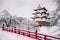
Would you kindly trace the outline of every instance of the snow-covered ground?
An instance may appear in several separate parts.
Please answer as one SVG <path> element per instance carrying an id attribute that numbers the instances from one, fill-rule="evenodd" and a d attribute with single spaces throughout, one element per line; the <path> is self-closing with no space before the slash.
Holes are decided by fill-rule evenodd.
<path id="1" fill-rule="evenodd" d="M 0 28 L 0 40 L 37 40 L 32 38 L 31 38 L 24 36 L 17 34 L 5 31 L 2 31 Z"/>
<path id="2" fill-rule="evenodd" d="M 47 27 L 46 26 L 38 28 L 41 30 L 38 31 L 39 33 L 48 35 L 60 38 L 60 27 L 58 26 L 49 26 Z"/>
<path id="3" fill-rule="evenodd" d="M 24 36 L 13 33 L 5 31 L 0 30 L 0 40 L 9 40 L 7 39 L 12 40 L 37 40 L 35 39 Z M 55 37 L 60 38 L 60 27 L 58 26 L 47 26 L 49 27 L 44 26 L 43 27 L 39 27 L 39 28 L 40 29 L 36 28 L 38 30 L 38 34 L 39 33 L 52 36 Z M 36 29 L 34 28 L 30 28 L 32 29 L 28 31 L 34 31 Z M 23 28 L 23 30 L 24 30 L 24 29 Z"/>

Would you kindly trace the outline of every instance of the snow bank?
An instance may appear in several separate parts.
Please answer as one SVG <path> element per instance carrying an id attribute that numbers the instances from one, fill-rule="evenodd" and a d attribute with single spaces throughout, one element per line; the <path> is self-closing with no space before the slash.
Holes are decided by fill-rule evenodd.
<path id="1" fill-rule="evenodd" d="M 50 27 L 42 26 L 44 27 L 40 27 L 38 33 L 44 34 L 56 37 L 59 37 L 60 39 L 60 27 L 58 26 L 48 26 Z"/>
<path id="2" fill-rule="evenodd" d="M 24 36 L 13 33 L 8 32 L 0 30 L 0 40 L 35 40 L 35 39 Z"/>

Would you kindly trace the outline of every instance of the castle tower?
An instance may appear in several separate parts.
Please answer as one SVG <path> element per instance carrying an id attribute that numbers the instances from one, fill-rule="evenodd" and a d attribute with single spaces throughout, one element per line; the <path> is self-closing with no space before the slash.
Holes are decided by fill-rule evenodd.
<path id="1" fill-rule="evenodd" d="M 35 13 L 33 13 L 34 16 L 30 18 L 34 19 L 32 20 L 38 22 L 39 24 L 39 26 L 49 26 L 50 25 L 50 21 L 48 20 L 50 20 L 48 11 L 45 7 L 41 7 L 40 5 L 36 8 L 38 9 L 34 9 Z"/>

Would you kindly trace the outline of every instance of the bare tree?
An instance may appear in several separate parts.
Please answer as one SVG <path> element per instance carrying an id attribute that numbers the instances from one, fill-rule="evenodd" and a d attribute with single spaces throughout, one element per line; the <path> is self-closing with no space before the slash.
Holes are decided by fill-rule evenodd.
<path id="1" fill-rule="evenodd" d="M 56 25 L 58 20 L 60 19 L 60 0 L 55 0 L 52 2 L 56 2 L 57 6 L 56 4 L 57 7 L 56 10 L 55 10 L 51 13 L 54 13 L 52 19 L 54 20 L 50 21 L 53 23 L 50 25 Z"/>
<path id="2" fill-rule="evenodd" d="M 5 9 L 1 12 L 5 15 L 3 15 L 4 17 L 3 18 L 6 25 L 7 26 L 9 26 L 11 22 L 11 17 L 12 17 L 6 9 Z"/>

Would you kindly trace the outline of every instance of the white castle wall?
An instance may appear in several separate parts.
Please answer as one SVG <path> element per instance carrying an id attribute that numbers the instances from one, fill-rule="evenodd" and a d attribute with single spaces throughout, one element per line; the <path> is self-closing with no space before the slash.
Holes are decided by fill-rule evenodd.
<path id="1" fill-rule="evenodd" d="M 41 13 L 45 11 L 46 10 L 38 10 L 36 11 Z"/>
<path id="2" fill-rule="evenodd" d="M 39 18 L 37 18 L 33 21 L 44 21 L 49 22 L 49 19 L 41 18 L 43 19 Z"/>

